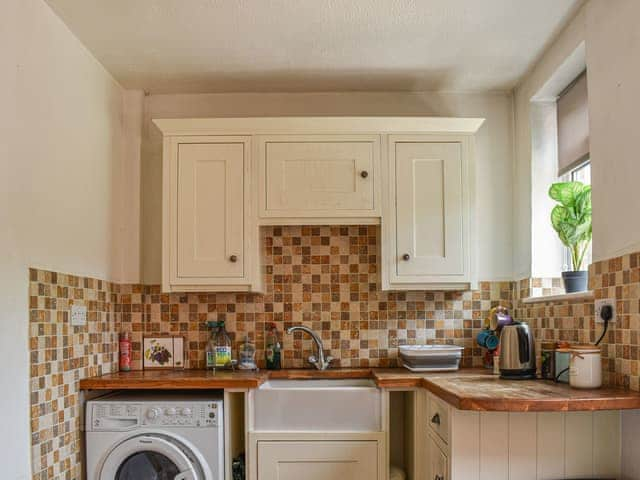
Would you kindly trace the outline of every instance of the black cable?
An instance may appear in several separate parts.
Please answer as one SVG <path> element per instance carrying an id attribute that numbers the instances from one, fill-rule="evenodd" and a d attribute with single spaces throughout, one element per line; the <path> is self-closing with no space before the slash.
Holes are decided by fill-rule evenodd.
<path id="1" fill-rule="evenodd" d="M 600 344 L 607 332 L 609 323 L 609 320 L 604 320 L 604 328 L 602 333 L 598 340 L 596 341 L 595 345 L 597 346 Z"/>
<path id="2" fill-rule="evenodd" d="M 570 370 L 570 367 L 568 367 L 559 372 L 555 378 L 555 382 L 560 382 L 560 377 L 566 372 Z"/>

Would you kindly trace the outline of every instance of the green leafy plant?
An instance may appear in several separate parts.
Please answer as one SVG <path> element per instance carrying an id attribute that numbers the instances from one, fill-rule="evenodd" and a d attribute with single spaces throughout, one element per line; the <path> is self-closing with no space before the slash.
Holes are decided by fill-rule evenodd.
<path id="1" fill-rule="evenodd" d="M 570 249 L 574 271 L 579 271 L 582 266 L 583 260 L 592 238 L 592 220 L 591 187 L 580 182 L 579 181 L 554 183 L 549 190 L 549 196 L 558 203 L 551 212 L 551 223 L 563 244 Z"/>

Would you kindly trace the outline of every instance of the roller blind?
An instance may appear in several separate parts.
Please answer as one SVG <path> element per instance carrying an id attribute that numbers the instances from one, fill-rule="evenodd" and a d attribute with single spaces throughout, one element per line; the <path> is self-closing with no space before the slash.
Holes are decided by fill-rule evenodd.
<path id="1" fill-rule="evenodd" d="M 588 159 L 589 155 L 589 126 L 587 86 L 587 76 L 585 71 L 566 89 L 562 92 L 557 101 L 558 145 L 558 176 L 563 175 Z"/>

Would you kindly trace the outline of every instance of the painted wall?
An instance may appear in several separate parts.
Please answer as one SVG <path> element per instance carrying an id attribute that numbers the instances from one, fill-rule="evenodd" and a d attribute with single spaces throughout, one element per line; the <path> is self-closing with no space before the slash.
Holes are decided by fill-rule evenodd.
<path id="1" fill-rule="evenodd" d="M 637 22 L 640 17 L 640 3 L 636 0 L 617 0 L 613 9 L 612 3 L 605 0 L 595 0 L 588 4 L 586 19 L 590 125 L 590 137 L 592 164 L 594 216 L 593 221 L 593 260 L 600 260 L 624 254 L 640 249 L 640 223 L 634 213 L 640 211 L 640 196 L 638 192 L 638 180 L 640 176 L 640 162 L 637 137 L 638 133 L 637 119 L 640 102 L 640 55 L 640 31 Z"/>
<path id="2" fill-rule="evenodd" d="M 640 169 L 635 138 L 637 107 L 640 97 L 637 86 L 640 81 L 640 60 L 636 54 L 640 45 L 640 32 L 634 22 L 640 15 L 640 3 L 633 0 L 620 0 L 615 2 L 615 8 L 605 0 L 591 0 L 584 6 L 516 89 L 514 97 L 516 159 L 514 173 L 514 263 L 515 279 L 530 276 L 548 276 L 550 272 L 544 258 L 536 259 L 537 250 L 544 252 L 549 246 L 544 240 L 554 235 L 547 222 L 539 222 L 538 214 L 543 208 L 532 207 L 532 197 L 537 198 L 535 176 L 536 166 L 530 162 L 537 146 L 532 142 L 531 125 L 535 117 L 531 103 L 532 98 L 544 99 L 544 94 L 554 92 L 549 80 L 571 60 L 572 55 L 585 53 L 580 51 L 582 42 L 586 45 L 586 62 L 589 86 L 590 146 L 592 165 L 594 218 L 593 257 L 594 261 L 607 259 L 640 250 L 640 223 L 629 220 L 628 212 L 637 211 L 640 206 L 640 197 L 635 193 Z"/>
<path id="3" fill-rule="evenodd" d="M 526 212 L 532 212 L 531 177 L 532 168 L 531 117 L 531 100 L 533 96 L 548 89 L 547 81 L 584 42 L 586 49 L 586 63 L 589 87 L 590 142 L 593 194 L 593 261 L 608 259 L 635 251 L 640 248 L 640 224 L 632 215 L 640 208 L 640 197 L 637 193 L 637 180 L 640 176 L 640 164 L 638 160 L 636 124 L 637 106 L 640 102 L 640 57 L 636 54 L 640 48 L 640 32 L 636 24 L 640 14 L 640 3 L 635 0 L 590 0 L 560 35 L 516 90 L 514 95 L 516 160 L 514 175 L 514 267 L 516 278 L 530 276 L 532 261 L 532 216 Z M 623 442 L 623 478 L 638 478 L 640 461 L 631 442 Z M 626 416 L 622 435 L 626 438 L 636 438 L 640 424 L 635 417 L 630 414 Z"/>
<path id="4" fill-rule="evenodd" d="M 123 166 L 125 138 L 123 131 L 123 90 L 68 30 L 42 0 L 5 0 L 2 5 L 2 27 L 0 31 L 0 158 L 0 253 L 0 348 L 1 356 L 0 381 L 4 393 L 0 398 L 3 423 L 0 438 L 0 458 L 3 479 L 30 479 L 28 316 L 29 285 L 28 266 L 112 279 L 122 269 L 114 265 L 114 226 L 121 218 L 113 200 L 120 195 L 116 176 Z"/>
<path id="5" fill-rule="evenodd" d="M 514 279 L 557 276 L 559 272 L 557 254 L 550 258 L 547 255 L 549 251 L 557 252 L 560 245 L 548 220 L 548 215 L 552 208 L 552 201 L 545 196 L 549 185 L 539 181 L 533 181 L 550 172 L 548 166 L 532 165 L 532 157 L 544 158 L 555 153 L 542 145 L 539 138 L 532 138 L 532 126 L 536 124 L 547 131 L 555 129 L 548 126 L 548 107 L 541 105 L 537 107 L 531 103 L 533 97 L 537 95 L 539 100 L 545 100 L 543 92 L 555 88 L 547 82 L 573 53 L 580 49 L 585 37 L 585 10 L 584 7 L 559 35 L 555 41 L 514 91 L 515 145 L 515 160 L 513 172 L 513 187 L 514 191 L 513 206 L 513 263 Z M 556 163 L 554 157 L 550 163 Z M 563 86 L 570 82 L 570 77 Z"/>
<path id="6" fill-rule="evenodd" d="M 142 194 L 142 246 L 143 282 L 150 284 L 159 283 L 161 279 L 161 210 L 162 146 L 160 133 L 150 120 L 156 118 L 204 117 L 215 116 L 357 115 L 421 115 L 483 117 L 487 119 L 476 138 L 476 164 L 477 180 L 475 204 L 479 247 L 478 264 L 479 277 L 483 280 L 512 280 L 511 238 L 512 198 L 511 174 L 513 153 L 512 140 L 512 100 L 510 94 L 459 94 L 426 92 L 422 93 L 330 93 L 308 94 L 217 94 L 195 95 L 153 95 L 146 97 L 143 139 Z"/>

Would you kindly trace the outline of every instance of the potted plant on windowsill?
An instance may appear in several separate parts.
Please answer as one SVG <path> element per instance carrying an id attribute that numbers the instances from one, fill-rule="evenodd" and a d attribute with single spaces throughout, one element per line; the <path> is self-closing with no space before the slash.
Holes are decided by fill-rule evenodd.
<path id="1" fill-rule="evenodd" d="M 573 270 L 562 272 L 562 276 L 566 293 L 586 291 L 588 286 L 588 270 L 582 270 L 584 258 L 592 238 L 592 219 L 591 186 L 577 181 L 553 183 L 549 190 L 549 196 L 558 203 L 551 212 L 551 222 L 561 241 L 570 250 Z"/>

